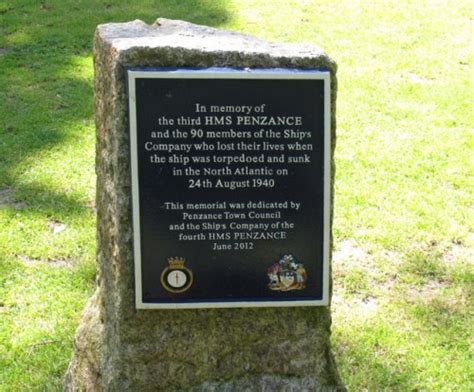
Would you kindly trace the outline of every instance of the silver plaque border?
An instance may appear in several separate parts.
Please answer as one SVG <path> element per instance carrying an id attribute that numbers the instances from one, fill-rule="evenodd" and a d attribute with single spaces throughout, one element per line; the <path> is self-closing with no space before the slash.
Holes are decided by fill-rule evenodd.
<path id="1" fill-rule="evenodd" d="M 135 300 L 137 309 L 182 309 L 215 308 L 275 307 L 320 306 L 329 306 L 330 240 L 331 168 L 331 97 L 330 72 L 314 70 L 269 69 L 233 70 L 226 69 L 196 70 L 192 69 L 162 70 L 153 69 L 145 70 L 141 68 L 140 70 L 128 69 L 128 79 L 130 134 L 131 168 L 133 235 L 135 275 Z M 319 300 L 289 300 L 261 301 L 207 302 L 201 301 L 181 303 L 143 303 L 142 298 L 141 243 L 140 232 L 140 218 L 137 141 L 136 95 L 135 82 L 137 78 L 198 79 L 267 79 L 274 80 L 289 79 L 310 80 L 315 79 L 324 80 L 324 174 L 323 263 L 323 298 Z"/>

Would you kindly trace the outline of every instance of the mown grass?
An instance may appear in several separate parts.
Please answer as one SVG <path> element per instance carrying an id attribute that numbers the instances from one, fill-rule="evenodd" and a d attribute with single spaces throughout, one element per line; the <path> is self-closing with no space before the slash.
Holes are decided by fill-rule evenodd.
<path id="1" fill-rule="evenodd" d="M 58 390 L 71 353 L 72 340 L 81 309 L 94 287 L 95 265 L 93 78 L 91 52 L 93 34 L 96 24 L 138 18 L 150 23 L 157 17 L 177 18 L 250 33 L 272 41 L 317 43 L 339 63 L 337 175 L 334 230 L 336 239 L 333 343 L 340 372 L 350 390 L 473 390 L 472 326 L 473 316 L 472 294 L 474 247 L 472 196 L 473 192 L 473 72 L 472 3 L 464 0 L 453 3 L 425 1 L 271 1 L 151 1 L 64 1 L 2 0 L 0 8 L 0 390 Z"/>

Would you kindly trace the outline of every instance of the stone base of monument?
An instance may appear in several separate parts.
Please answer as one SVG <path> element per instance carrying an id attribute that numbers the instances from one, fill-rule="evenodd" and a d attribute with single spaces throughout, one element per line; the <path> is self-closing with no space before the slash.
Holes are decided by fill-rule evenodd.
<path id="1" fill-rule="evenodd" d="M 211 67 L 328 69 L 331 73 L 332 151 L 335 137 L 336 64 L 316 47 L 267 43 L 248 36 L 178 21 L 159 19 L 151 27 L 140 21 L 98 26 L 94 48 L 97 140 L 98 288 L 84 310 L 76 336 L 73 355 L 65 379 L 65 391 L 289 391 L 344 390 L 330 350 L 331 309 L 327 306 L 211 309 L 168 309 L 138 310 L 135 305 L 133 237 L 132 228 L 129 124 L 126 74 L 129 67 Z"/>

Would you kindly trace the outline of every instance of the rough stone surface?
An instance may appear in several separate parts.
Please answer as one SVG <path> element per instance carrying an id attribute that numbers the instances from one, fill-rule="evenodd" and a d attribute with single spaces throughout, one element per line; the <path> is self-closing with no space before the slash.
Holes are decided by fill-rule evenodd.
<path id="1" fill-rule="evenodd" d="M 134 277 L 132 241 L 130 168 L 126 82 L 126 68 L 130 66 L 185 67 L 201 67 L 220 66 L 249 67 L 328 68 L 332 74 L 332 132 L 334 149 L 335 132 L 336 64 L 320 50 L 312 46 L 281 45 L 264 42 L 253 37 L 173 20 L 159 19 L 151 27 L 140 21 L 97 26 L 94 47 L 97 145 L 96 168 L 97 174 L 98 262 L 98 288 L 85 309 L 75 338 L 74 351 L 65 379 L 65 391 L 296 391 L 343 390 L 334 362 L 329 343 L 331 319 L 329 307 L 171 310 L 136 310 L 134 304 Z"/>

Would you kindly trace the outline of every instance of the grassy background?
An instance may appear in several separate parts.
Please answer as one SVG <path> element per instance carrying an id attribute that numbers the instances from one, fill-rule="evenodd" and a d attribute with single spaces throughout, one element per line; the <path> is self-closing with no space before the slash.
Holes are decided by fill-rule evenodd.
<path id="1" fill-rule="evenodd" d="M 334 301 L 333 343 L 340 372 L 350 390 L 472 390 L 474 386 L 472 324 L 474 316 L 472 293 L 474 249 L 473 177 L 473 4 L 469 1 L 409 1 L 247 0 L 141 1 L 135 5 L 128 1 L 70 0 L 0 0 L 0 390 L 60 390 L 62 377 L 70 357 L 73 337 L 81 309 L 94 287 L 95 220 L 94 215 L 94 140 L 91 44 L 96 24 L 140 18 L 150 24 L 157 17 L 176 18 L 249 33 L 273 41 L 315 43 L 325 50 L 339 63 L 337 178 L 335 210 Z"/>

